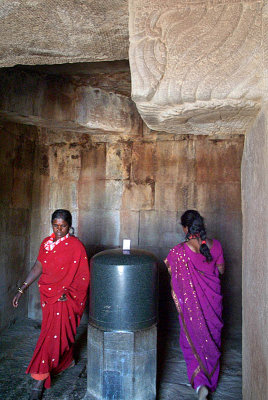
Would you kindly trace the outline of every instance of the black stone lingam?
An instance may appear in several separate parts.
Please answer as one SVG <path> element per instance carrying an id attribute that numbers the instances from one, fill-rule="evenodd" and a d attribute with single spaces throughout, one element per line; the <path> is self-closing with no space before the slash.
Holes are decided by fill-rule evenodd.
<path id="1" fill-rule="evenodd" d="M 120 248 L 99 253 L 91 259 L 91 274 L 88 340 L 87 389 L 85 400 L 156 400 L 156 343 L 157 335 L 156 331 L 158 292 L 158 275 L 157 260 L 151 253 L 141 250 L 133 250 L 125 251 Z"/>

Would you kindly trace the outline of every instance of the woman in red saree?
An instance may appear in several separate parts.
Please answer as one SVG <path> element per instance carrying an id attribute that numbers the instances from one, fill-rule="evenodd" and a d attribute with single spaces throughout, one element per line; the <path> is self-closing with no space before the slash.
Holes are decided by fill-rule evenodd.
<path id="1" fill-rule="evenodd" d="M 44 239 L 41 244 L 37 260 L 22 286 L 13 300 L 14 307 L 18 306 L 19 298 L 28 287 L 40 276 L 38 283 L 43 317 L 40 335 L 31 361 L 25 373 L 30 373 L 35 382 L 29 400 L 41 399 L 43 387 L 49 388 L 51 384 L 51 376 L 61 372 L 70 366 L 74 366 L 73 351 L 73 345 L 75 340 L 76 330 L 79 324 L 86 304 L 89 281 L 89 268 L 85 248 L 78 238 L 69 234 L 69 230 L 72 224 L 72 218 L 70 212 L 66 210 L 56 210 L 52 215 L 52 224 L 53 232 L 51 236 Z"/>
<path id="2" fill-rule="evenodd" d="M 179 314 L 180 330 L 180 344 L 186 362 L 189 381 L 198 394 L 198 399 L 203 400 L 207 398 L 208 390 L 215 391 L 217 386 L 220 366 L 219 361 L 220 355 L 222 320 L 222 300 L 219 274 L 224 273 L 224 262 L 222 248 L 219 241 L 207 239 L 203 219 L 196 210 L 188 210 L 181 216 L 181 223 L 186 236 L 186 241 L 175 246 L 170 252 L 165 260 L 171 277 L 172 296 Z"/>

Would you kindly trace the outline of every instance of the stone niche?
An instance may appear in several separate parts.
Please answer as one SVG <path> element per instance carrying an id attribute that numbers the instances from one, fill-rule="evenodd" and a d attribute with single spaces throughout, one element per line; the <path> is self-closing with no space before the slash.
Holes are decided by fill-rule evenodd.
<path id="1" fill-rule="evenodd" d="M 261 1 L 203 0 L 186 1 L 178 0 L 129 0 L 130 22 L 130 47 L 129 56 L 132 79 L 132 96 L 143 119 L 151 129 L 183 134 L 243 134 L 252 124 L 259 110 L 263 89 L 262 26 L 262 11 L 263 5 Z"/>

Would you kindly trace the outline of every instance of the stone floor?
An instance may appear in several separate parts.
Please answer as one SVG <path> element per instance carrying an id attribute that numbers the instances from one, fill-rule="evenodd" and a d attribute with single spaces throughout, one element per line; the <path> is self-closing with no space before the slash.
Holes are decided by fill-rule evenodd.
<path id="1" fill-rule="evenodd" d="M 37 322 L 28 319 L 18 322 L 2 333 L 0 343 L 0 400 L 27 400 L 30 388 L 30 379 L 24 372 L 31 358 L 40 330 L 40 326 Z M 158 400 L 186 400 L 195 399 L 196 395 L 188 382 L 185 364 L 179 346 L 178 328 L 174 324 L 168 328 L 160 326 L 158 337 L 159 344 L 158 383 Z M 237 400 L 242 399 L 241 388 L 242 375 L 241 364 L 241 329 L 225 329 L 223 337 L 223 351 L 221 372 L 218 389 L 210 398 L 214 400 Z M 86 391 L 87 382 L 86 373 L 86 340 L 87 324 L 82 324 L 79 328 L 77 336 L 76 355 L 78 361 L 76 366 L 64 372 L 58 377 L 54 379 L 51 389 L 47 390 L 43 396 L 44 400 L 73 400 L 82 399 Z"/>

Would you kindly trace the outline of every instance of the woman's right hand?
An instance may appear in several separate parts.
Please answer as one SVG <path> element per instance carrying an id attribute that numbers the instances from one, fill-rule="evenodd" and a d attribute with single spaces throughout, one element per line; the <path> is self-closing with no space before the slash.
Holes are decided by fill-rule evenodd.
<path id="1" fill-rule="evenodd" d="M 22 294 L 23 293 L 18 292 L 13 299 L 12 304 L 14 305 L 12 306 L 16 308 L 18 307 L 18 303 L 20 298 Z"/>
<path id="2" fill-rule="evenodd" d="M 57 300 L 60 301 L 67 301 L 67 298 L 65 293 Z"/>
<path id="3" fill-rule="evenodd" d="M 42 265 L 40 261 L 38 260 L 36 260 L 36 261 L 27 277 L 25 281 L 22 285 L 18 290 L 22 290 L 22 292 L 25 292 L 34 281 L 41 275 L 42 271 Z M 17 308 L 18 306 L 19 300 L 21 296 L 24 293 L 20 293 L 20 291 L 18 291 L 14 297 L 12 302 L 13 306 L 13 307 Z"/>

